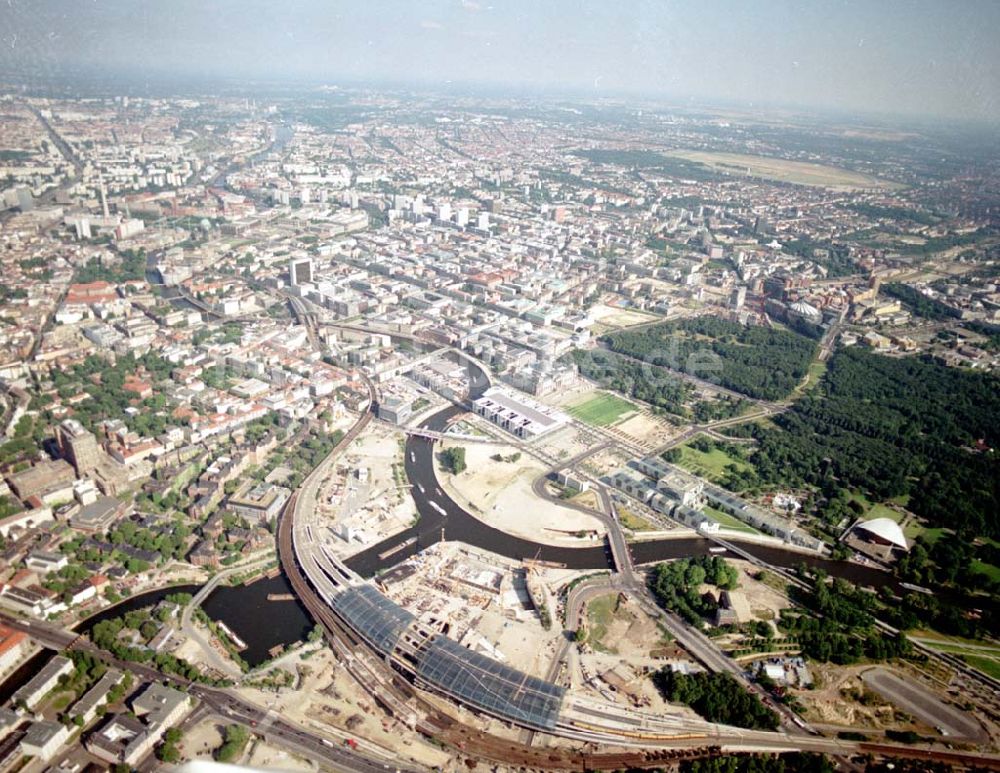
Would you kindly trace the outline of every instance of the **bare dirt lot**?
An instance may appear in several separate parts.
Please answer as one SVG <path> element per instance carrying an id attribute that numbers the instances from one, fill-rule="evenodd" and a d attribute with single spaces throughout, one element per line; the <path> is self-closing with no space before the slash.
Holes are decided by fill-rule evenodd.
<path id="1" fill-rule="evenodd" d="M 319 767 L 312 761 L 305 759 L 259 740 L 253 744 L 246 765 L 259 770 L 300 771 L 313 771 Z"/>
<path id="2" fill-rule="evenodd" d="M 538 461 L 514 447 L 444 441 L 443 448 L 458 446 L 465 448 L 467 469 L 457 476 L 438 468 L 438 475 L 443 485 L 460 503 L 469 505 L 472 513 L 486 522 L 506 532 L 556 544 L 576 539 L 575 533 L 583 531 L 604 533 L 604 527 L 598 519 L 570 508 L 540 499 L 532 490 L 533 481 L 547 469 Z M 499 456 L 509 459 L 520 452 L 520 457 L 515 461 L 497 461 L 492 457 Z"/>
<path id="3" fill-rule="evenodd" d="M 336 744 L 346 736 L 368 740 L 384 749 L 390 749 L 425 766 L 445 765 L 451 756 L 403 730 L 385 716 L 372 702 L 370 698 L 346 672 L 329 649 L 323 648 L 307 660 L 296 665 L 298 676 L 298 689 L 284 689 L 277 693 L 244 687 L 239 691 L 242 696 L 261 706 L 266 706 L 290 721 L 319 732 L 326 731 Z M 265 766 L 260 768 L 288 769 L 281 765 Z"/>
<path id="4" fill-rule="evenodd" d="M 651 448 L 663 445 L 679 433 L 680 429 L 672 425 L 668 422 L 647 412 L 642 412 L 636 414 L 617 425 L 614 429 L 615 434 L 621 433 L 634 442 Z"/>
<path id="5" fill-rule="evenodd" d="M 667 644 L 664 633 L 653 619 L 634 603 L 616 594 L 612 593 L 596 599 L 588 605 L 588 643 L 595 649 L 628 658 L 660 657 L 666 654 Z"/>
<path id="6" fill-rule="evenodd" d="M 214 750 L 222 744 L 223 740 L 221 730 L 221 726 L 218 721 L 213 719 L 201 722 L 189 730 L 185 735 L 179 746 L 183 760 L 204 759 L 212 759 Z"/>
<path id="7" fill-rule="evenodd" d="M 611 328 L 628 327 L 655 321 L 661 318 L 655 315 L 636 310 L 611 306 L 603 304 L 598 304 L 591 308 L 591 317 L 604 327 Z"/>
<path id="8" fill-rule="evenodd" d="M 898 717 L 891 703 L 866 689 L 859 675 L 866 666 L 839 666 L 814 664 L 810 666 L 816 681 L 816 688 L 812 690 L 798 690 L 795 694 L 806 708 L 805 719 L 811 722 L 841 726 L 855 730 L 898 728 L 904 725 L 904 717 Z"/>

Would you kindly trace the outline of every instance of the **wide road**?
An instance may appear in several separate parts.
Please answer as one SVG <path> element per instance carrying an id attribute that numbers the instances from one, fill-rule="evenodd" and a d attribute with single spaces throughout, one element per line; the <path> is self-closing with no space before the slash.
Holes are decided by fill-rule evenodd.
<path id="1" fill-rule="evenodd" d="M 970 739 L 977 742 L 985 741 L 987 737 L 983 729 L 970 714 L 960 711 L 938 700 L 922 685 L 893 673 L 883 668 L 872 668 L 861 675 L 862 681 L 869 687 L 890 701 L 930 726 L 940 727 L 947 735 Z"/>
<path id="2" fill-rule="evenodd" d="M 517 560 L 536 559 L 580 570 L 617 570 L 610 546 L 577 548 L 548 545 L 508 534 L 478 519 L 451 498 L 438 484 L 434 464 L 434 442 L 410 435 L 405 448 L 405 468 L 419 517 L 414 526 L 353 556 L 344 563 L 361 576 L 370 576 L 393 566 L 442 539 L 457 541 Z M 857 585 L 877 588 L 888 587 L 900 596 L 907 592 L 892 575 L 882 570 L 849 562 L 825 559 L 775 546 L 739 543 L 740 554 L 777 568 L 792 570 L 803 564 L 815 569 L 822 569 L 830 576 L 843 578 Z M 657 611 L 673 634 L 711 669 L 733 672 L 732 667 L 724 667 L 727 661 L 708 639 L 686 628 L 681 621 L 659 610 L 635 576 L 628 576 L 625 588 L 644 597 L 650 612 Z M 633 558 L 638 565 L 705 554 L 715 543 L 700 537 L 644 541 L 630 544 L 620 553 Z M 439 433 L 465 411 L 453 405 L 432 415 L 420 426 Z M 611 533 L 621 534 L 620 529 L 611 528 Z"/>
<path id="3" fill-rule="evenodd" d="M 327 745 L 332 742 L 284 719 L 276 714 L 247 701 L 230 691 L 197 683 L 175 676 L 164 674 L 141 663 L 122 661 L 99 649 L 87 639 L 48 623 L 24 620 L 0 612 L 0 622 L 14 629 L 23 631 L 47 648 L 58 650 L 70 648 L 91 653 L 102 660 L 147 682 L 166 682 L 196 697 L 217 713 L 224 715 L 233 722 L 248 725 L 255 733 L 276 744 L 291 749 L 340 773 L 386 773 L 405 769 L 367 758 L 344 747 Z"/>

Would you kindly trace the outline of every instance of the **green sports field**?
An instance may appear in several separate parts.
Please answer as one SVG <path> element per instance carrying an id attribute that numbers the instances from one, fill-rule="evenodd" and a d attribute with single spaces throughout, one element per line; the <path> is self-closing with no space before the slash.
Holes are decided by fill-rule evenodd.
<path id="1" fill-rule="evenodd" d="M 568 408 L 567 412 L 575 418 L 594 426 L 605 426 L 615 423 L 623 416 L 636 410 L 632 404 L 625 400 L 609 393 L 599 393 L 579 404 Z"/>

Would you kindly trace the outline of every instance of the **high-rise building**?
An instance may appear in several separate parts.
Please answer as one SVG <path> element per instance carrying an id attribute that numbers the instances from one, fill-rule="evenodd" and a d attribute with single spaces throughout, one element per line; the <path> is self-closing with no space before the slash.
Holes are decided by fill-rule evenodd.
<path id="1" fill-rule="evenodd" d="M 95 436 L 75 419 L 66 419 L 58 426 L 57 433 L 58 442 L 63 456 L 72 463 L 78 475 L 82 475 L 97 467 L 100 457 L 99 447 Z"/>
<path id="2" fill-rule="evenodd" d="M 741 310 L 745 303 L 746 291 L 746 286 L 738 286 L 740 287 L 734 288 L 730 296 L 730 308 L 737 311 Z"/>
<path id="3" fill-rule="evenodd" d="M 478 228 L 484 231 L 489 230 L 490 225 L 489 218 L 489 212 L 481 211 L 478 216 Z"/>
<path id="4" fill-rule="evenodd" d="M 123 221 L 115 228 L 115 236 L 117 240 L 126 240 L 144 231 L 145 224 L 143 220 L 136 218 L 131 218 Z"/>
<path id="5" fill-rule="evenodd" d="M 311 258 L 307 257 L 294 257 L 289 260 L 289 274 L 290 284 L 295 286 L 312 283 L 314 278 L 313 271 L 313 262 Z"/>
<path id="6" fill-rule="evenodd" d="M 77 239 L 90 239 L 92 236 L 89 218 L 82 217 L 77 219 L 76 219 L 74 223 Z"/>
<path id="7" fill-rule="evenodd" d="M 105 219 L 109 219 L 109 209 L 107 199 L 107 193 L 105 184 L 102 175 L 99 183 L 100 197 L 102 209 L 102 214 Z"/>
<path id="8" fill-rule="evenodd" d="M 452 213 L 451 206 L 449 203 L 445 202 L 440 205 L 438 211 L 438 219 L 443 222 L 447 222 L 450 221 Z"/>
<path id="9" fill-rule="evenodd" d="M 28 212 L 34 209 L 34 198 L 31 189 L 27 187 L 20 187 L 16 189 L 16 195 L 17 207 L 23 212 Z"/>
<path id="10" fill-rule="evenodd" d="M 461 207 L 457 210 L 456 219 L 456 224 L 460 227 L 464 227 L 468 224 L 469 220 L 469 209 L 466 207 Z"/>

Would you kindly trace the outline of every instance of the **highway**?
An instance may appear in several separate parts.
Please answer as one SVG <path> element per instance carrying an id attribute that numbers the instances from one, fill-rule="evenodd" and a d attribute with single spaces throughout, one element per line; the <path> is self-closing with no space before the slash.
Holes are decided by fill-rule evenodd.
<path id="1" fill-rule="evenodd" d="M 412 436 L 407 441 L 405 463 L 407 476 L 413 485 L 411 489 L 420 517 L 417 527 L 404 533 L 416 532 L 418 539 L 411 547 L 393 556 L 394 563 L 440 539 L 457 539 L 509 557 L 522 559 L 536 556 L 543 560 L 575 566 L 586 551 L 591 556 L 595 548 L 556 548 L 510 536 L 479 521 L 450 498 L 438 484 L 434 468 L 432 442 Z M 766 701 L 779 714 L 784 728 L 790 733 L 802 733 L 803 729 L 792 712 L 771 700 L 761 688 L 747 679 L 741 667 L 718 650 L 713 641 L 656 605 L 644 581 L 633 571 L 631 552 L 613 510 L 613 505 L 605 487 L 598 485 L 597 489 L 602 499 L 603 512 L 586 508 L 587 512 L 601 519 L 607 527 L 612 562 L 606 552 L 597 563 L 588 563 L 588 567 L 601 568 L 606 567 L 621 573 L 609 585 L 609 590 L 622 590 L 631 594 L 648 613 L 661 621 L 681 645 L 710 670 L 729 673 L 740 683 Z M 730 549 L 757 564 L 786 573 L 785 567 L 772 565 L 773 556 L 779 549 L 766 550 L 771 560 L 765 560 L 754 554 L 765 552 L 750 546 L 750 550 L 725 542 Z M 429 418 L 423 426 L 439 432 L 461 412 L 459 408 L 449 408 Z M 674 540 L 674 547 L 689 550 L 688 555 L 704 553 L 704 543 L 699 540 Z M 568 642 L 563 644 L 551 668 L 558 674 L 569 646 Z M 804 558 L 803 554 L 789 551 L 788 565 Z M 835 569 L 844 562 L 823 562 Z M 573 460 L 568 460 L 556 469 L 572 466 Z M 540 478 L 535 483 L 535 491 L 544 486 Z M 384 541 L 377 546 L 383 551 L 388 547 Z M 883 584 L 892 579 L 886 575 L 882 580 Z M 981 678 L 976 687 L 986 686 Z M 530 741 L 532 734 L 521 736 Z M 961 672 L 970 668 L 962 664 Z M 700 542 L 697 546 L 686 544 Z"/>
<path id="2" fill-rule="evenodd" d="M 317 562 L 315 551 L 295 544 L 294 536 L 303 526 L 300 518 L 307 519 L 327 464 L 363 430 L 372 416 L 366 411 L 330 456 L 308 477 L 306 483 L 289 504 L 279 524 L 279 554 L 297 595 L 317 620 L 323 624 L 334 650 L 357 680 L 390 714 L 429 735 L 483 757 L 520 765 L 538 764 L 537 751 L 524 744 L 513 744 L 461 724 L 429 704 L 397 678 L 386 664 L 356 645 L 357 635 L 344 629 L 324 599 L 330 591 L 317 594 L 300 571 L 299 560 L 307 568 Z M 473 518 L 447 496 L 435 480 L 432 441 L 410 435 L 405 446 L 405 466 L 420 516 L 414 551 L 443 538 L 450 517 L 460 518 L 463 532 L 472 527 L 487 544 L 503 541 L 505 548 L 529 559 L 543 553 L 533 541 L 515 539 Z M 609 525 L 609 543 L 623 587 L 636 594 L 651 614 L 668 618 L 669 627 L 681 644 L 690 648 L 708 667 L 737 673 L 741 682 L 745 680 L 737 665 L 722 655 L 706 637 L 665 615 L 649 597 L 645 584 L 634 572 L 628 546 L 614 516 L 613 506 L 602 486 L 602 499 Z M 758 734 L 727 728 L 727 742 L 743 749 L 750 742 L 780 749 L 815 748 L 842 754 L 852 751 L 841 742 L 809 736 L 793 737 L 781 734 Z M 613 728 L 626 721 L 619 710 L 609 706 L 598 709 L 610 729 L 597 728 L 596 732 L 561 725 L 559 735 L 620 745 L 628 742 Z M 602 755 L 604 764 L 590 767 L 637 767 L 664 753 L 662 748 L 651 757 L 648 742 L 643 752 L 623 752 L 624 756 L 612 763 L 613 755 Z M 462 411 L 455 407 L 436 413 L 422 426 L 437 433 Z M 704 746 L 709 735 L 695 732 L 689 754 L 700 755 L 714 753 Z M 574 751 L 564 760 L 552 755 L 542 767 L 561 767 L 572 762 Z M 333 567 L 340 572 L 337 584 L 352 583 L 357 575 L 345 568 Z M 378 399 L 374 386 L 368 381 L 371 411 Z M 305 316 L 308 327 L 315 328 L 315 317 Z M 553 548 L 547 552 L 557 556 L 566 548 Z M 674 745 L 662 734 L 659 745 Z M 331 575 L 328 571 L 319 584 L 326 585 Z M 580 554 L 580 550 L 568 549 L 567 555 Z M 721 740 L 721 728 L 715 735 Z"/>
<path id="3" fill-rule="evenodd" d="M 308 521 L 318 485 L 328 464 L 365 427 L 370 413 L 360 419 L 326 460 L 314 470 L 288 507 L 279 524 L 279 550 L 283 564 L 297 594 L 309 610 L 324 626 L 335 652 L 347 663 L 349 672 L 391 713 L 412 723 L 421 723 L 429 734 L 454 740 L 456 730 L 460 735 L 466 731 L 431 706 L 426 705 L 407 689 L 402 692 L 391 676 L 378 673 L 384 665 L 376 659 L 363 657 L 361 651 L 350 643 L 356 634 L 345 634 L 343 626 L 329 610 L 328 597 L 337 590 L 329 586 L 329 572 L 310 575 L 307 583 L 299 564 L 307 569 L 315 563 L 318 544 L 310 539 L 302 521 Z M 407 444 L 418 443 L 423 445 L 422 454 L 407 453 L 407 465 L 417 465 L 420 458 L 426 466 L 421 469 L 430 474 L 431 488 L 423 492 L 428 509 L 439 515 L 445 507 L 437 501 L 448 502 L 450 507 L 458 508 L 437 485 L 433 469 L 432 443 L 412 436 Z M 505 746 L 501 740 L 476 731 L 476 745 L 487 758 L 526 763 L 537 754 L 528 744 Z M 628 742 L 613 729 L 594 732 L 563 723 L 557 734 L 584 740 L 602 739 L 612 743 Z M 610 705 L 601 709 L 611 728 L 631 725 L 637 720 L 628 720 L 621 710 Z M 632 573 L 627 547 L 622 539 L 623 557 L 619 562 L 627 569 L 624 575 L 643 588 L 642 582 Z M 669 724 L 658 732 L 665 743 L 682 729 Z M 703 743 L 706 736 L 703 722 L 697 722 L 694 737 Z M 444 411 L 431 418 L 445 424 L 451 411 Z M 634 753 L 628 764 L 634 766 L 645 758 Z M 469 748 L 470 741 L 463 735 L 458 748 Z M 318 585 L 319 595 L 309 584 Z M 737 731 L 738 738 L 743 738 L 743 731 Z M 374 403 L 374 387 L 368 382 L 372 391 Z M 705 753 L 696 749 L 689 753 Z M 500 752 L 498 744 L 506 751 Z"/>
<path id="4" fill-rule="evenodd" d="M 612 728 L 630 726 L 619 710 L 605 716 L 601 707 L 586 710 L 599 727 L 604 715 L 610 729 L 601 730 L 563 730 L 561 734 L 602 744 L 600 752 L 552 747 L 537 749 L 502 739 L 461 723 L 427 703 L 396 677 L 384 662 L 363 653 L 332 615 L 325 602 L 313 593 L 299 572 L 291 546 L 292 522 L 287 516 L 296 509 L 292 501 L 278 526 L 282 561 L 301 600 L 325 627 L 335 652 L 348 669 L 365 680 L 360 683 L 374 695 L 376 701 L 397 717 L 419 711 L 414 719 L 418 730 L 470 755 L 528 767 L 575 770 L 650 766 L 668 759 L 717 754 L 720 749 L 812 749 L 841 755 L 857 752 L 857 745 L 829 739 L 720 728 L 712 732 L 680 732 L 683 728 L 674 728 L 669 735 L 657 735 L 658 743 L 631 741 Z M 69 647 L 87 650 L 150 681 L 165 679 L 195 695 L 217 713 L 246 724 L 271 741 L 309 755 L 335 770 L 352 770 L 364 773 L 383 773 L 394 766 L 367 759 L 348 750 L 328 747 L 322 738 L 228 692 L 162 674 L 139 664 L 119 662 L 96 649 L 92 643 L 71 633 L 40 623 L 28 623 L 12 618 L 6 622 L 28 632 L 47 646 L 59 649 Z M 371 414 L 365 414 L 341 444 L 341 449 L 362 430 Z M 885 747 L 907 757 L 907 747 Z M 631 747 L 620 751 L 607 750 L 603 744 Z M 574 700 L 569 709 L 580 713 L 580 703 Z M 662 727 L 672 727 L 668 719 Z M 983 765 L 982 756 L 975 757 Z"/>
<path id="5" fill-rule="evenodd" d="M 661 622 L 679 644 L 711 671 L 730 674 L 735 680 L 771 706 L 779 716 L 785 730 L 793 734 L 804 732 L 792 712 L 772 701 L 766 691 L 746 677 L 744 670 L 738 663 L 726 656 L 710 638 L 675 615 L 662 609 L 650 591 L 645 576 L 636 573 L 624 531 L 617 517 L 612 500 L 606 487 L 598 483 L 596 490 L 600 497 L 604 512 L 586 509 L 605 524 L 609 545 L 613 554 L 615 572 L 605 582 L 584 583 L 583 590 L 575 589 L 568 599 L 566 611 L 567 627 L 576 624 L 571 630 L 577 630 L 585 615 L 586 603 L 604 593 L 621 592 L 633 598 L 649 616 Z M 541 486 L 546 498 L 550 497 Z M 565 651 L 560 655 L 565 658 Z"/>

